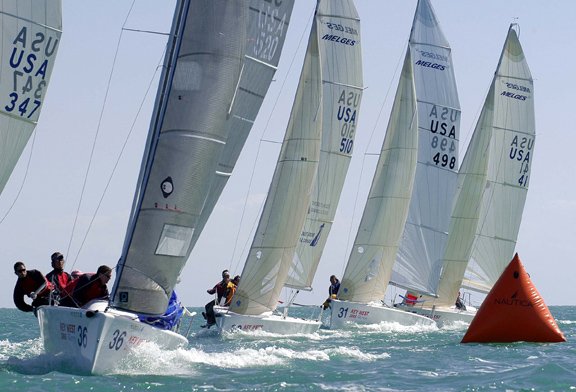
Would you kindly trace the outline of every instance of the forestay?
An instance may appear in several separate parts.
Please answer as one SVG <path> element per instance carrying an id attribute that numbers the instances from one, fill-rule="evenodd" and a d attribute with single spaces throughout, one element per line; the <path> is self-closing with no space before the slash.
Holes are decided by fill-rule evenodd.
<path id="1" fill-rule="evenodd" d="M 322 70 L 322 135 L 320 157 L 317 174 L 314 181 L 307 216 L 299 238 L 286 285 L 293 288 L 310 290 L 313 279 L 331 228 L 353 150 L 359 115 L 363 84 L 360 30 L 360 21 L 352 0 L 326 1 L 319 3 L 316 17 L 320 27 L 318 44 Z"/>
<path id="2" fill-rule="evenodd" d="M 458 152 L 460 117 L 460 108 L 449 45 L 442 32 L 429 0 L 419 0 L 416 11 L 409 43 L 411 52 L 417 101 L 419 135 L 418 139 L 418 160 L 415 181 L 407 220 L 396 261 L 391 282 L 399 286 L 424 293 L 435 293 L 439 278 L 446 244 L 452 204 L 456 186 L 456 173 L 458 169 Z"/>
<path id="3" fill-rule="evenodd" d="M 374 177 L 355 241 L 344 273 L 338 299 L 367 303 L 383 299 L 390 277 L 408 212 L 417 162 L 418 136 L 418 119 L 411 53 L 408 47 L 388 126 Z"/>
<path id="4" fill-rule="evenodd" d="M 163 314 L 167 307 L 169 297 L 191 251 L 192 238 L 209 191 L 212 178 L 224 147 L 229 128 L 227 122 L 236 92 L 244 60 L 247 34 L 248 8 L 245 1 L 205 0 L 184 0 L 178 2 L 153 117 L 130 222 L 112 294 L 112 306 L 143 314 Z"/>
<path id="5" fill-rule="evenodd" d="M 0 39 L 2 46 L 0 50 L 0 119 L 0 193 L 3 190 L 38 121 L 54 65 L 62 30 L 62 11 L 61 0 L 1 0 L 0 5 Z"/>
<path id="6" fill-rule="evenodd" d="M 212 184 L 193 235 L 192 246 L 194 246 L 235 166 L 237 160 L 252 127 L 277 68 L 281 52 L 283 47 L 294 2 L 293 0 L 274 1 L 260 0 L 251 0 L 248 12 L 248 29 L 246 38 L 244 59 L 236 92 L 227 117 L 226 124 L 228 136 L 226 143 L 222 150 L 217 168 L 213 174 Z"/>

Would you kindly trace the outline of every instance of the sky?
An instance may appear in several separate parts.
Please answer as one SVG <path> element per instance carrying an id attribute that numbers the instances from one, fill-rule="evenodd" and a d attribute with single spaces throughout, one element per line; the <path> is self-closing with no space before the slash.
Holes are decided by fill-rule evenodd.
<path id="1" fill-rule="evenodd" d="M 13 307 L 12 292 L 16 279 L 11 265 L 20 260 L 45 273 L 50 271 L 50 254 L 59 250 L 66 255 L 66 270 L 95 271 L 100 264 L 115 265 L 120 256 L 155 94 L 166 35 L 121 30 L 125 28 L 168 33 L 175 1 L 163 1 L 159 10 L 157 0 L 136 0 L 130 12 L 133 0 L 63 0 L 63 32 L 54 69 L 37 128 L 0 198 L 0 238 L 0 250 L 5 266 L 0 278 L 0 307 Z M 531 170 L 531 180 L 516 249 L 531 278 L 547 305 L 576 305 L 573 282 L 576 271 L 576 185 L 574 181 L 576 134 L 572 120 L 573 105 L 576 28 L 573 23 L 576 5 L 572 0 L 493 0 L 475 1 L 431 0 L 443 31 L 450 44 L 461 108 L 460 151 L 462 159 L 493 76 L 510 23 L 520 23 L 520 38 L 534 81 L 536 141 Z M 200 306 L 212 299 L 205 291 L 217 282 L 223 269 L 230 269 L 233 275 L 241 272 L 272 174 L 288 119 L 302 63 L 315 1 L 296 0 L 279 67 L 239 162 L 185 268 L 176 290 L 186 306 Z M 334 224 L 310 292 L 300 293 L 297 303 L 320 305 L 327 295 L 330 274 L 342 276 L 366 198 L 387 124 L 417 0 L 355 0 L 360 19 L 365 89 L 359 116 L 354 152 Z M 86 175 L 91 153 L 92 163 Z"/>

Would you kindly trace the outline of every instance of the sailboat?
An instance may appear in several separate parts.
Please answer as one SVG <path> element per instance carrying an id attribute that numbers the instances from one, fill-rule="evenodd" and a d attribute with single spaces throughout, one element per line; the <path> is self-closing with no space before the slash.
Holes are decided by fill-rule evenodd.
<path id="1" fill-rule="evenodd" d="M 436 292 L 448 235 L 451 209 L 456 188 L 459 153 L 460 108 L 449 43 L 442 32 L 429 0 L 421 0 L 418 4 L 411 39 L 413 51 L 419 56 L 414 65 L 416 75 L 421 75 L 415 79 L 418 104 L 419 124 L 418 157 L 413 191 L 411 196 L 408 216 L 394 265 L 390 283 L 398 287 L 432 295 Z"/>
<path id="2" fill-rule="evenodd" d="M 320 150 L 320 158 L 304 225 L 301 231 L 285 286 L 297 290 L 312 291 L 312 282 L 332 227 L 338 204 L 354 148 L 354 143 L 358 125 L 363 88 L 362 57 L 360 41 L 360 21 L 353 2 L 349 1 L 333 2 L 331 15 L 338 18 L 330 21 L 345 26 L 350 32 L 354 31 L 355 45 L 342 48 L 335 45 L 321 45 L 323 51 L 321 57 L 328 59 L 335 56 L 339 61 L 322 61 L 322 136 Z M 330 12 L 323 9 L 324 13 Z"/>
<path id="3" fill-rule="evenodd" d="M 267 63 L 282 46 L 293 5 L 292 1 L 271 3 L 267 1 L 179 0 L 176 7 L 161 78 L 124 245 L 118 266 L 110 301 L 96 301 L 80 309 L 46 305 L 37 309 L 40 329 L 46 352 L 63 358 L 67 365 L 79 372 L 93 374 L 112 373 L 118 362 L 144 342 L 155 342 L 161 349 L 168 350 L 187 345 L 187 337 L 178 332 L 178 322 L 174 322 L 175 328 L 161 329 L 140 320 L 164 314 L 182 270 L 192 249 L 192 240 L 230 129 L 228 121 L 237 110 L 234 101 L 239 95 L 240 80 L 246 62 L 255 60 Z M 246 89 L 243 93 L 256 95 L 267 90 L 271 77 L 263 72 L 264 79 L 253 79 L 255 90 Z M 266 49 L 253 50 L 255 42 L 268 42 L 271 46 Z"/>
<path id="4" fill-rule="evenodd" d="M 434 318 L 439 325 L 457 321 L 471 322 L 477 310 L 469 305 L 459 309 L 454 306 L 461 286 L 485 293 L 489 292 L 513 257 L 528 188 L 535 136 L 533 81 L 513 23 L 509 28 L 500 59 L 481 113 L 458 175 L 459 184 L 451 219 L 450 232 L 437 294 L 435 298 L 421 297 L 424 301 L 418 312 Z"/>
<path id="5" fill-rule="evenodd" d="M 47 91 L 57 52 L 62 31 L 62 11 L 61 0 L 3 0 L 0 11 L 2 27 L 0 31 L 2 46 L 0 53 L 0 121 L 0 187 L 1 194 L 38 121 Z"/>
<path id="6" fill-rule="evenodd" d="M 459 107 L 450 54 L 450 49 L 441 31 L 431 6 L 428 0 L 420 0 L 417 5 L 408 46 L 389 123 L 370 191 L 358 231 L 342 280 L 337 300 L 331 302 L 330 328 L 341 328 L 350 323 L 368 323 L 393 322 L 403 325 L 435 325 L 430 319 L 387 306 L 383 302 L 400 244 L 407 242 L 406 235 L 413 235 L 409 244 L 416 246 L 417 240 L 426 241 L 436 236 L 416 237 L 416 233 L 430 232 L 436 215 L 424 215 L 420 220 L 422 224 L 426 223 L 426 228 L 416 230 L 416 214 L 412 211 L 420 207 L 424 199 L 441 206 L 438 194 L 446 192 L 455 166 L 451 163 L 457 156 L 457 131 L 459 119 Z M 433 186 L 425 189 L 417 182 L 426 176 Z M 406 225 L 411 225 L 405 234 L 401 238 Z"/>
<path id="7" fill-rule="evenodd" d="M 329 206 L 319 206 L 315 204 L 320 192 L 314 185 L 315 178 L 321 181 L 332 175 L 331 170 L 342 173 L 335 165 L 347 166 L 347 158 L 341 163 L 335 163 L 331 157 L 332 144 L 337 144 L 339 153 L 343 155 L 351 154 L 354 133 L 353 118 L 359 104 L 361 89 L 359 19 L 352 0 L 318 0 L 296 96 L 275 171 L 256 233 L 243 270 L 240 283 L 228 309 L 219 309 L 221 317 L 216 318 L 218 329 L 222 331 L 241 330 L 260 330 L 279 334 L 314 333 L 320 326 L 321 321 L 288 317 L 286 307 L 283 315 L 276 312 L 281 291 L 288 280 L 297 247 L 302 235 L 309 209 L 334 209 L 345 173 L 328 178 L 334 182 L 334 194 L 326 196 L 322 203 L 335 203 Z M 300 274 L 301 281 L 310 281 L 316 266 L 308 268 Z M 318 171 L 320 159 L 329 159 L 322 165 Z M 358 74 L 346 77 L 346 72 Z"/>

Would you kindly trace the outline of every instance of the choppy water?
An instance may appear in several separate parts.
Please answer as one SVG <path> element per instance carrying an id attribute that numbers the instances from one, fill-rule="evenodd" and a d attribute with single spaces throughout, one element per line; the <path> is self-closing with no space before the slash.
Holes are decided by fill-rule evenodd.
<path id="1" fill-rule="evenodd" d="M 12 309 L 0 309 L 0 391 L 214 391 L 316 391 L 493 391 L 559 391 L 576 390 L 576 307 L 551 307 L 552 312 L 569 342 L 558 344 L 517 343 L 513 344 L 459 344 L 465 332 L 465 326 L 449 329 L 414 329 L 383 325 L 365 326 L 346 331 L 321 330 L 313 336 L 283 336 L 258 333 L 219 336 L 199 328 L 201 320 L 194 319 L 189 348 L 163 353 L 153 346 L 143 346 L 137 356 L 118 366 L 117 374 L 106 376 L 83 376 L 67 374 L 58 359 L 44 355 L 36 319 L 31 315 Z M 310 309 L 292 309 L 290 314 L 308 316 Z"/>

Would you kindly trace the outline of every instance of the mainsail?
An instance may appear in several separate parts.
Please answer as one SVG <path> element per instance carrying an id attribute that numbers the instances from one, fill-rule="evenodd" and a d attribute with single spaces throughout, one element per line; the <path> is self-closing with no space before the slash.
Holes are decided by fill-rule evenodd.
<path id="1" fill-rule="evenodd" d="M 526 197 L 535 137 L 533 90 L 533 81 L 516 33 L 511 24 L 491 86 L 458 175 L 459 184 L 452 216 L 449 236 L 442 274 L 436 299 L 430 299 L 433 304 L 439 306 L 453 306 L 461 285 L 487 293 L 500 276 L 513 255 Z M 467 266 L 470 276 L 463 280 Z"/>
<path id="2" fill-rule="evenodd" d="M 374 177 L 355 241 L 343 276 L 338 299 L 367 303 L 383 299 L 390 277 L 408 212 L 417 162 L 418 136 L 418 117 L 412 60 L 410 48 L 408 48 L 405 58 L 391 115 Z"/>
<path id="3" fill-rule="evenodd" d="M 230 130 L 229 120 L 236 99 L 245 62 L 247 42 L 250 30 L 247 26 L 250 19 L 250 4 L 245 1 L 203 0 L 180 0 L 177 5 L 162 75 L 135 197 L 129 226 L 112 293 L 112 306 L 143 314 L 163 314 L 175 284 L 191 252 L 194 234 L 210 191 L 213 178 Z M 289 8 L 284 20 L 288 20 Z M 259 88 L 254 91 L 266 91 Z"/>
<path id="4" fill-rule="evenodd" d="M 0 119 L 0 193 L 3 190 L 19 158 L 37 123 L 44 100 L 53 68 L 62 30 L 62 11 L 61 0 L 1 0 L 0 5 L 0 40 L 2 44 L 0 51 Z"/>
<path id="5" fill-rule="evenodd" d="M 322 72 L 322 135 L 320 157 L 317 174 L 314 181 L 307 216 L 299 238 L 286 285 L 293 288 L 310 290 L 313 279 L 331 228 L 351 157 L 358 123 L 363 84 L 360 33 L 360 21 L 352 0 L 320 2 L 316 16 L 319 23 L 328 27 L 318 42 L 320 57 L 325 60 L 321 62 Z M 337 38 L 341 44 L 333 44 Z"/>
<path id="6" fill-rule="evenodd" d="M 436 293 L 447 239 L 451 208 L 456 187 L 456 174 L 458 167 L 458 152 L 460 117 L 460 108 L 451 57 L 451 49 L 441 30 L 429 0 L 419 0 L 414 18 L 409 45 L 412 58 L 417 104 L 419 134 L 418 139 L 418 160 L 415 179 L 408 216 L 397 257 L 391 282 L 396 285 L 423 293 Z"/>
<path id="7" fill-rule="evenodd" d="M 237 160 L 248 136 L 277 68 L 285 39 L 294 0 L 284 0 L 280 2 L 272 2 L 265 0 L 250 0 L 250 6 L 248 12 L 248 27 L 244 60 L 237 88 L 226 123 L 228 137 L 225 145 L 222 150 L 218 165 L 213 175 L 213 181 L 192 238 L 192 247 L 194 246 L 233 170 Z"/>

